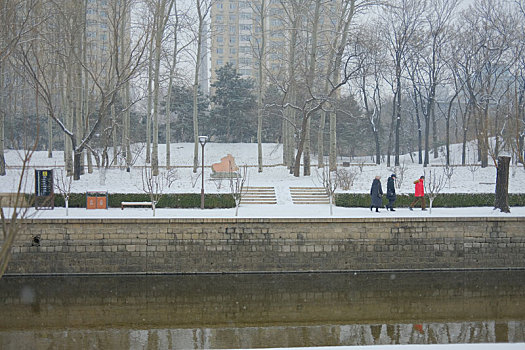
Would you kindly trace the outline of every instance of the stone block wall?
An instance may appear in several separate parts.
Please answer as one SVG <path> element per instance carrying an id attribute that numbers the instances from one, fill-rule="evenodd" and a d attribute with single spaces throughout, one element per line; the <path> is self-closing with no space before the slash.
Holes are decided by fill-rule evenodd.
<path id="1" fill-rule="evenodd" d="M 525 218 L 497 218 L 408 218 L 348 219 L 338 218 L 316 219 L 182 219 L 35 219 L 27 221 L 14 246 L 7 274 L 16 274 L 185 273 L 289 272 L 324 271 L 477 269 L 500 268 L 525 268 Z"/>

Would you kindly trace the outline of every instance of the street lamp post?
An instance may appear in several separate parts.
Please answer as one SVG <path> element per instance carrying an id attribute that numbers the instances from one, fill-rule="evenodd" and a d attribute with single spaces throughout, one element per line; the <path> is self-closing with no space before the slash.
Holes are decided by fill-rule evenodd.
<path id="1" fill-rule="evenodd" d="M 201 209 L 204 209 L 204 147 L 207 142 L 208 138 L 207 136 L 199 136 L 198 138 L 200 143 L 202 147 L 202 167 L 201 176 L 202 180 L 201 189 Z"/>

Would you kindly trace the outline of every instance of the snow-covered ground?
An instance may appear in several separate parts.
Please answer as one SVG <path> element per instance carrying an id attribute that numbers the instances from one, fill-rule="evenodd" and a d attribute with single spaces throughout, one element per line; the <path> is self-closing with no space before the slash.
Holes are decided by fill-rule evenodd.
<path id="1" fill-rule="evenodd" d="M 271 186 L 275 188 L 278 205 L 244 205 L 239 208 L 238 217 L 330 217 L 329 205 L 297 205 L 292 203 L 289 187 L 295 186 L 322 187 L 322 171 L 312 166 L 312 176 L 293 177 L 282 164 L 282 146 L 278 144 L 263 144 L 264 171 L 259 173 L 257 167 L 257 144 L 231 144 L 209 143 L 205 147 L 205 193 L 230 193 L 230 185 L 228 180 L 211 180 L 211 165 L 219 162 L 222 157 L 231 154 L 239 167 L 248 166 L 245 186 Z M 412 161 L 409 155 L 403 155 L 401 159 L 401 166 L 396 168 L 373 164 L 371 158 L 349 159 L 339 159 L 339 169 L 355 174 L 355 181 L 349 190 L 338 188 L 337 192 L 368 193 L 373 179 L 377 174 L 382 177 L 383 190 L 386 191 L 386 180 L 391 173 L 396 172 L 398 179 L 398 193 L 412 194 L 414 189 L 413 181 L 425 174 L 428 180 L 430 171 L 436 176 L 443 176 L 443 158 L 432 159 L 431 166 L 426 168 Z M 82 193 L 89 191 L 104 191 L 115 193 L 143 192 L 144 150 L 136 155 L 136 161 L 130 172 L 114 167 L 104 172 L 95 168 L 92 174 L 84 173 L 79 181 L 73 181 L 71 192 Z M 191 166 L 193 162 L 193 143 L 172 144 L 171 149 L 173 170 L 171 175 L 176 179 L 169 187 L 165 186 L 162 193 L 201 193 L 201 177 L 200 159 L 197 173 L 193 173 Z M 440 192 L 461 193 L 495 193 L 496 167 L 483 168 L 471 166 L 454 166 L 451 179 Z M 416 209 L 412 212 L 402 208 L 394 212 L 371 213 L 367 208 L 345 208 L 333 207 L 333 217 L 403 217 L 426 216 L 509 216 L 488 208 L 460 208 L 454 209 L 434 208 L 431 214 Z M 108 210 L 69 209 L 68 217 L 152 217 L 151 209 L 129 208 L 123 210 L 113 208 Z M 156 209 L 156 218 L 198 217 L 235 217 L 235 209 Z M 6 152 L 7 176 L 0 177 L 0 192 L 15 192 L 19 174 L 21 161 L 20 152 L 9 150 Z M 63 172 L 63 153 L 56 151 L 52 159 L 47 157 L 47 152 L 36 152 L 31 159 L 31 166 L 41 169 L 55 169 L 55 176 L 60 176 Z M 509 193 L 523 193 L 525 189 L 525 169 L 521 166 L 512 166 L 509 181 Z M 38 217 L 65 217 L 65 208 L 56 208 L 52 211 L 38 211 Z M 34 172 L 30 170 L 27 177 L 26 192 L 34 192 Z M 453 165 L 459 163 L 460 145 L 453 145 L 454 155 L 452 159 Z M 159 144 L 159 162 L 161 166 L 165 164 L 165 147 Z M 511 216 L 525 216 L 525 208 L 511 208 Z M 350 167 L 341 167 L 342 161 L 350 161 Z M 161 169 L 161 175 L 165 173 L 165 169 Z M 475 159 L 472 155 L 467 159 Z M 199 158 L 201 149 L 199 145 Z"/>

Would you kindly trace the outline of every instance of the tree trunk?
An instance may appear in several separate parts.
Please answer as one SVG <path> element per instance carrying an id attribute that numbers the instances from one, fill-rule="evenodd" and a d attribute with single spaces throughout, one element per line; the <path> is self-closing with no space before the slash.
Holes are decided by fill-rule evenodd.
<path id="1" fill-rule="evenodd" d="M 399 166 L 400 164 L 399 158 L 400 154 L 400 140 L 401 118 L 401 61 L 400 57 L 397 62 L 396 72 L 397 86 L 396 96 L 397 98 L 396 116 L 395 139 L 395 166 Z"/>
<path id="2" fill-rule="evenodd" d="M 151 128 L 152 108 L 153 70 L 153 44 L 154 40 L 151 40 L 149 48 L 148 71 L 147 99 L 146 122 L 146 157 L 145 162 L 150 164 L 151 160 Z M 155 28 L 156 22 L 155 19 L 153 27 Z"/>
<path id="3" fill-rule="evenodd" d="M 303 115 L 302 117 L 301 134 L 299 138 L 299 141 L 297 149 L 297 153 L 295 157 L 294 166 L 293 164 L 294 169 L 293 174 L 296 178 L 300 176 L 300 166 L 302 153 L 303 153 L 305 137 L 306 137 L 307 121 L 308 116 L 307 115 Z"/>
<path id="4" fill-rule="evenodd" d="M 266 19 L 266 0 L 261 0 L 260 5 L 260 18 L 261 38 L 259 55 L 258 74 L 257 106 L 257 123 L 258 163 L 258 173 L 263 172 L 262 133 L 263 109 L 264 82 L 263 65 L 265 61 L 266 41 L 265 21 Z"/>
<path id="5" fill-rule="evenodd" d="M 324 131 L 326 123 L 326 114 L 329 113 L 325 111 L 321 111 L 319 129 L 318 128 L 317 138 L 317 142 L 318 162 L 317 167 L 320 168 L 324 168 Z"/>
<path id="6" fill-rule="evenodd" d="M 75 150 L 74 155 L 73 162 L 73 166 L 74 170 L 73 177 L 74 180 L 79 180 L 81 175 L 81 162 L 82 150 Z"/>
<path id="7" fill-rule="evenodd" d="M 193 173 L 197 172 L 198 165 L 198 161 L 199 143 L 198 138 L 199 134 L 198 113 L 198 97 L 199 77 L 199 73 L 201 62 L 202 57 L 201 56 L 203 35 L 204 29 L 204 18 L 201 11 L 201 4 L 200 0 L 197 0 L 197 9 L 199 21 L 198 27 L 197 40 L 196 64 L 194 73 L 193 92 L 193 135 L 194 141 L 193 168 Z"/>
<path id="8" fill-rule="evenodd" d="M 4 96 L 6 89 L 4 89 L 4 66 L 2 62 L 0 62 L 0 176 L 5 176 L 6 174 L 5 157 L 4 153 L 5 145 L 5 134 L 4 130 L 5 120 L 5 101 L 7 100 Z"/>
<path id="9" fill-rule="evenodd" d="M 329 125 L 330 131 L 330 140 L 329 163 L 329 170 L 332 171 L 336 171 L 337 169 L 337 143 L 336 132 L 337 134 L 336 128 L 337 116 L 335 112 L 331 111 L 329 115 L 330 119 Z"/>
<path id="10" fill-rule="evenodd" d="M 508 185 L 509 171 L 510 157 L 506 156 L 499 156 L 498 159 L 495 200 L 495 209 L 500 209 L 501 212 L 510 213 L 510 210 L 508 202 L 509 197 L 508 194 Z"/>
<path id="11" fill-rule="evenodd" d="M 310 165 L 311 167 L 310 150 L 310 145 L 311 127 L 311 123 L 310 118 L 306 118 L 306 131 L 304 135 L 304 143 L 303 164 L 303 175 L 306 176 L 310 176 L 311 174 Z"/>
<path id="12" fill-rule="evenodd" d="M 178 42 L 177 31 L 179 27 L 179 16 L 176 16 L 175 20 L 174 29 L 174 39 L 172 57 L 172 63 L 170 67 L 167 98 L 166 103 L 166 168 L 168 171 L 171 167 L 171 115 L 172 95 L 173 83 L 177 60 Z M 174 12 L 177 13 L 177 5 L 176 0 L 173 5 L 174 7 Z"/>

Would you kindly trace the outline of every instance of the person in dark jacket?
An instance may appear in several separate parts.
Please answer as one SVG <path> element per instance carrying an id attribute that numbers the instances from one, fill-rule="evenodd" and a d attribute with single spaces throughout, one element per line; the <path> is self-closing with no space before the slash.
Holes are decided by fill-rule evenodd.
<path id="1" fill-rule="evenodd" d="M 371 198 L 371 204 L 370 208 L 371 212 L 374 207 L 376 208 L 376 212 L 379 212 L 379 208 L 383 206 L 382 201 L 382 197 L 383 193 L 381 184 L 380 180 L 380 176 L 376 176 L 374 180 L 373 181 L 370 192 Z"/>
<path id="2" fill-rule="evenodd" d="M 396 197 L 395 184 L 396 174 L 393 174 L 388 178 L 387 183 L 387 192 L 386 197 L 389 201 L 387 205 L 386 204 L 386 209 L 391 211 L 395 211 L 393 207 Z"/>

